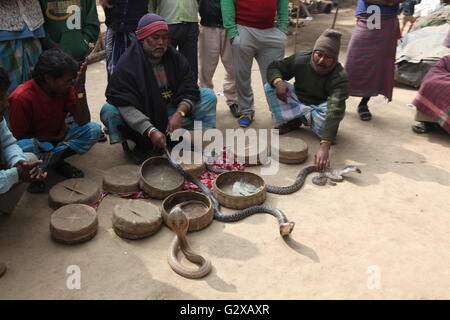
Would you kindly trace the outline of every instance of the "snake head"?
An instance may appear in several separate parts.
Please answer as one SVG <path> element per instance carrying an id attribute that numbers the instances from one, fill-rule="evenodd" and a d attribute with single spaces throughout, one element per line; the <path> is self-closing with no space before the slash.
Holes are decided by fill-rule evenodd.
<path id="1" fill-rule="evenodd" d="M 295 225 L 295 222 L 288 222 L 280 224 L 280 235 L 284 237 L 289 235 L 292 231 Z"/>
<path id="2" fill-rule="evenodd" d="M 357 167 L 353 165 L 349 165 L 342 169 L 340 174 L 342 175 L 346 175 L 352 173 L 352 172 L 356 172 L 360 174 L 362 171 Z"/>
<path id="3" fill-rule="evenodd" d="M 182 209 L 178 206 L 174 206 L 176 207 L 172 208 L 167 219 L 167 223 L 170 228 L 175 232 L 179 231 L 186 232 L 187 232 L 189 225 L 189 221 L 186 215 Z"/>

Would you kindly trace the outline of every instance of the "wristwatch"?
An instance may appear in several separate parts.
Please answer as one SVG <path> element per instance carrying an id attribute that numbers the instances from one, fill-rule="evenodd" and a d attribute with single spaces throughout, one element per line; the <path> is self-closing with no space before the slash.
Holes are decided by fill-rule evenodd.
<path id="1" fill-rule="evenodd" d="M 185 112 L 181 111 L 177 111 L 179 114 L 180 112 L 180 115 L 184 118 L 186 116 Z"/>

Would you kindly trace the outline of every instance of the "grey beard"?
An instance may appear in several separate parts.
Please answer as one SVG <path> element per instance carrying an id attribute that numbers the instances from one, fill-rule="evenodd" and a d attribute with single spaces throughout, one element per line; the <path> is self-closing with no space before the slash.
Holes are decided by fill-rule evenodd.
<path id="1" fill-rule="evenodd" d="M 313 56 L 311 56 L 311 58 L 310 63 L 315 72 L 319 74 L 320 75 L 326 75 L 332 72 L 337 63 L 337 61 L 331 66 L 327 68 L 318 68 L 314 62 L 313 60 Z"/>

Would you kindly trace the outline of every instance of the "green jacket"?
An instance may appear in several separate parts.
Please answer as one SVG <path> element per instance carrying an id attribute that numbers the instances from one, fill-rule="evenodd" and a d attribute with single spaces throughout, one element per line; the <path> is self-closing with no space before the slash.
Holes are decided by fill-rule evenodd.
<path id="1" fill-rule="evenodd" d="M 77 60 L 84 60 L 93 48 L 89 43 L 95 44 L 99 35 L 100 29 L 100 25 L 97 13 L 96 1 L 92 0 L 40 0 L 41 5 L 45 20 L 44 27 L 46 31 L 46 36 L 42 41 L 43 48 L 46 49 L 54 47 L 59 47 L 69 53 Z"/>
<path id="2" fill-rule="evenodd" d="M 322 76 L 315 72 L 310 63 L 311 59 L 312 51 L 300 51 L 280 61 L 274 61 L 269 65 L 267 73 L 267 82 L 271 84 L 275 78 L 281 78 L 287 81 L 295 77 L 294 85 L 298 99 L 305 104 L 312 104 L 317 105 L 327 101 L 327 110 L 324 130 L 322 139 L 334 141 L 337 133 L 340 122 L 344 117 L 346 105 L 345 102 L 348 97 L 348 79 L 344 69 L 339 62 L 330 74 Z"/>

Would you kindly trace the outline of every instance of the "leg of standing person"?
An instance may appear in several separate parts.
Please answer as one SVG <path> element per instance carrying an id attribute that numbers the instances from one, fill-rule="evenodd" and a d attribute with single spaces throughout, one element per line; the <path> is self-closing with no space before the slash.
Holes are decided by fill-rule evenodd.
<path id="1" fill-rule="evenodd" d="M 287 38 L 286 34 L 277 28 L 275 27 L 270 29 L 260 30 L 253 29 L 254 37 L 259 40 L 258 46 L 258 50 L 256 55 L 256 59 L 258 63 L 260 71 L 263 84 L 267 82 L 266 78 L 267 76 L 267 71 L 269 64 L 276 60 L 282 60 L 284 57 L 285 49 Z"/>
<path id="2" fill-rule="evenodd" d="M 189 63 L 194 76 L 196 83 L 198 79 L 198 44 L 199 28 L 198 23 L 192 22 L 187 23 L 183 23 L 182 25 L 184 29 L 184 34 L 180 41 L 178 45 L 178 49 L 180 53 L 181 53 L 185 56 Z"/>
<path id="3" fill-rule="evenodd" d="M 253 59 L 256 54 L 257 47 L 255 41 L 249 33 L 248 28 L 237 24 L 239 34 L 233 38 L 232 47 L 232 52 L 236 77 L 236 81 L 238 102 L 239 109 L 238 114 L 239 117 L 245 116 L 249 117 L 245 122 L 241 124 L 241 119 L 238 120 L 239 124 L 246 127 L 251 124 L 255 112 L 254 99 L 251 84 L 251 72 Z"/>
<path id="4" fill-rule="evenodd" d="M 212 79 L 217 67 L 219 61 L 220 51 L 220 40 L 218 37 L 218 28 L 200 26 L 199 32 L 198 45 L 198 50 L 199 54 L 198 58 L 199 74 L 199 86 L 202 88 L 208 88 L 212 89 L 214 88 Z"/>
<path id="5" fill-rule="evenodd" d="M 218 36 L 220 40 L 220 54 L 222 63 L 226 71 L 225 77 L 223 85 L 223 91 L 226 98 L 226 102 L 232 112 L 233 116 L 237 117 L 238 106 L 237 101 L 236 82 L 236 78 L 235 71 L 233 63 L 233 58 L 231 46 L 229 39 L 228 39 L 226 30 L 222 28 L 218 28 Z"/>

